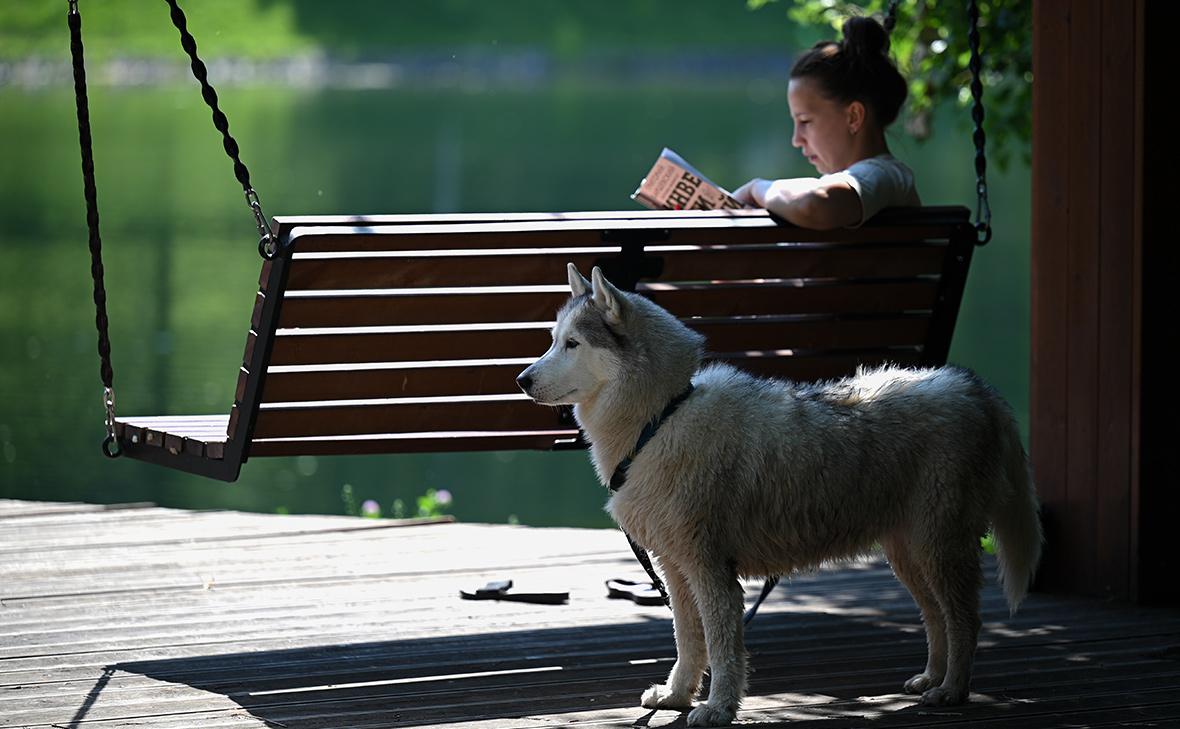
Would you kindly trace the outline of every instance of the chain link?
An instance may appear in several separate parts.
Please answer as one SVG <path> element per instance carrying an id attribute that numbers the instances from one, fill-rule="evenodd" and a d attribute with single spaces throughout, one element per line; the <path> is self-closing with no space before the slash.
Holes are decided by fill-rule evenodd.
<path id="1" fill-rule="evenodd" d="M 115 394 L 113 388 L 104 386 L 103 395 L 103 400 L 105 412 L 105 421 L 107 436 L 102 445 L 104 453 L 112 459 L 121 455 L 121 451 L 116 434 L 115 409 Z"/>
<path id="2" fill-rule="evenodd" d="M 100 357 L 100 375 L 103 386 L 106 434 L 102 449 L 110 457 L 117 457 L 120 453 L 115 433 L 113 373 L 109 335 L 109 321 L 106 309 L 107 296 L 104 281 L 104 271 L 91 132 L 81 27 L 82 21 L 76 0 L 70 0 L 67 20 L 70 32 L 76 107 L 87 222 L 96 328 L 98 336 L 97 346 Z"/>
<path id="3" fill-rule="evenodd" d="M 982 59 L 980 51 L 979 20 L 979 10 L 976 0 L 969 0 L 968 10 L 969 26 L 968 40 L 970 49 L 970 57 L 969 68 L 972 76 L 970 87 L 973 99 L 972 114 L 974 125 L 973 139 L 975 147 L 975 166 L 977 177 L 977 201 L 975 225 L 978 245 L 985 245 L 992 238 L 991 216 L 986 177 L 986 158 L 985 153 L 986 139 L 983 127 L 984 118 L 982 74 Z"/>
<path id="4" fill-rule="evenodd" d="M 187 18 L 176 0 L 164 0 L 170 6 L 170 18 L 180 34 L 182 47 L 191 59 L 190 67 L 201 88 L 202 97 L 211 110 L 214 126 L 222 134 L 224 150 L 233 162 L 235 177 L 242 186 L 248 204 L 255 218 L 259 235 L 258 251 L 265 259 L 272 259 L 277 252 L 277 246 L 262 210 L 258 195 L 250 183 L 249 170 L 240 158 L 238 144 L 229 131 L 229 120 L 219 107 L 217 92 L 209 82 L 207 67 L 198 55 L 196 41 L 187 28 Z"/>
<path id="5" fill-rule="evenodd" d="M 897 13 L 900 0 L 891 0 L 888 5 L 886 13 L 884 18 L 883 27 L 887 34 L 891 35 L 896 24 L 897 18 Z"/>

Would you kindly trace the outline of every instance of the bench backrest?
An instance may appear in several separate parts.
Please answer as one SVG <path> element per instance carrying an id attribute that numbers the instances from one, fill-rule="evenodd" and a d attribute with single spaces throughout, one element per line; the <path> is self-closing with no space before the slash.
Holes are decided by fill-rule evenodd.
<path id="1" fill-rule="evenodd" d="M 597 264 L 617 286 L 647 295 L 706 336 L 708 354 L 761 374 L 807 380 L 848 375 L 860 364 L 938 365 L 945 362 L 975 239 L 965 207 L 893 211 L 856 230 L 817 233 L 782 224 L 760 210 L 733 213 L 593 213 L 527 216 L 395 216 L 383 218 L 277 218 L 283 254 L 265 265 L 227 438 L 243 440 L 244 456 L 543 448 L 575 444 L 577 432 L 568 412 L 532 404 L 517 388 L 514 376 L 548 348 L 554 313 L 568 297 L 565 267 L 572 260 L 585 275 Z"/>

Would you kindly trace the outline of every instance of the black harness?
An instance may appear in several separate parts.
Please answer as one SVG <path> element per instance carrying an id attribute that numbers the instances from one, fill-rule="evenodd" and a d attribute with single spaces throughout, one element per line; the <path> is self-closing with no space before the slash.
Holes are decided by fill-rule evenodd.
<path id="1" fill-rule="evenodd" d="M 620 462 L 614 471 L 609 482 L 610 493 L 616 493 L 625 485 L 627 472 L 633 461 L 645 445 L 653 438 L 660 427 L 695 391 L 695 387 L 690 383 L 687 388 L 669 402 L 658 417 L 648 422 L 644 427 L 631 453 Z M 636 542 L 627 532 L 622 530 L 637 560 L 644 569 L 653 585 L 659 592 L 665 605 L 670 607 L 670 599 L 663 583 L 655 569 L 646 550 Z M 747 624 L 753 619 L 760 606 L 780 579 L 775 575 L 765 581 L 761 592 L 754 604 L 746 613 L 743 620 Z"/>

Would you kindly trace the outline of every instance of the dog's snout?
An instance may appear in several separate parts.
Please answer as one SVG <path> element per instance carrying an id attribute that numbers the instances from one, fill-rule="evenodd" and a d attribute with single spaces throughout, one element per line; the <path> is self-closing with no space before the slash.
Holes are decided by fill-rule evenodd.
<path id="1" fill-rule="evenodd" d="M 524 392 L 528 393 L 533 385 L 533 378 L 526 371 L 517 377 L 516 381 L 518 385 Z"/>

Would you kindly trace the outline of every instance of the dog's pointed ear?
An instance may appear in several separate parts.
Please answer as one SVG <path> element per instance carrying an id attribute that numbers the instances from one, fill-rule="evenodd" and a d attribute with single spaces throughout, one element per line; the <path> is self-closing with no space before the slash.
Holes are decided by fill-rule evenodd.
<path id="1" fill-rule="evenodd" d="M 586 280 L 577 269 L 574 263 L 570 262 L 567 265 L 568 280 L 572 297 L 576 298 L 590 292 L 591 288 L 591 282 Z"/>
<path id="2" fill-rule="evenodd" d="M 604 314 L 608 323 L 613 324 L 621 323 L 625 301 L 621 292 L 606 279 L 600 268 L 596 266 L 592 270 L 592 293 L 595 304 Z"/>

